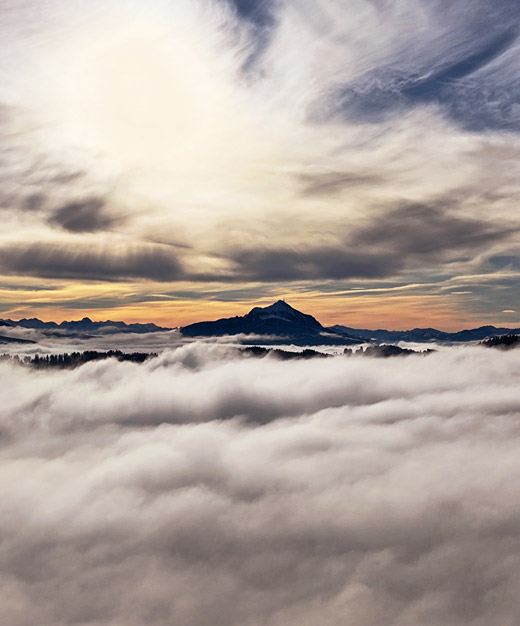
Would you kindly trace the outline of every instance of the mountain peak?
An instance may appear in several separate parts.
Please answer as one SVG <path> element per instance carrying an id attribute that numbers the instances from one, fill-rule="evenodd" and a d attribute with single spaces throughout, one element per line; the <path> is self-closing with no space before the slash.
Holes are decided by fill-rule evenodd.
<path id="1" fill-rule="evenodd" d="M 256 310 L 268 312 L 299 312 L 285 301 L 280 299 L 274 303 L 265 307 L 256 307 L 252 310 Z"/>
<path id="2" fill-rule="evenodd" d="M 313 316 L 300 312 L 283 300 L 279 300 L 268 306 L 264 307 L 255 307 L 242 317 L 224 318 L 218 320 L 195 323 L 181 328 L 181 333 L 186 336 L 204 336 L 249 335 L 266 336 L 263 340 L 276 343 L 284 342 L 299 345 L 342 345 L 362 342 L 343 334 L 328 333 L 321 324 Z"/>
<path id="3" fill-rule="evenodd" d="M 308 322 L 312 319 L 316 324 L 320 324 L 310 316 L 302 313 L 283 300 L 279 300 L 274 303 L 265 307 L 254 307 L 246 316 L 247 318 L 264 319 L 279 319 L 288 321 L 305 320 Z"/>

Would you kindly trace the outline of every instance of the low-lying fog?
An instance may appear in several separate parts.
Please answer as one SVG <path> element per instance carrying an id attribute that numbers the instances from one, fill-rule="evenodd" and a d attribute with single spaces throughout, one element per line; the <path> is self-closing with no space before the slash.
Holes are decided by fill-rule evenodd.
<path id="1" fill-rule="evenodd" d="M 72 370 L 36 370 L 0 362 L 0 427 L 2 471 L 0 475 L 0 602 L 3 625 L 173 626 L 517 626 L 520 619 L 520 349 L 504 352 L 478 347 L 455 347 L 431 354 L 385 359 L 360 357 L 280 361 L 273 357 L 240 358 L 226 345 L 195 342 L 162 352 L 142 365 L 112 360 L 93 362 Z"/>

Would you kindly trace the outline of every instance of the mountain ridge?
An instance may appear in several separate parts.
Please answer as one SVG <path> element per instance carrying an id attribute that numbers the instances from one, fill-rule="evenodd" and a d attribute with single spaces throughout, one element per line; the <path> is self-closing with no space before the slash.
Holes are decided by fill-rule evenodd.
<path id="1" fill-rule="evenodd" d="M 17 321 L 9 319 L 0 319 L 0 327 L 19 327 L 47 331 L 93 332 L 103 330 L 104 334 L 127 333 L 141 333 L 165 331 L 172 329 L 159 326 L 154 323 L 132 323 L 128 324 L 124 322 L 110 320 L 95 322 L 87 317 L 85 317 L 80 320 L 65 321 L 58 323 L 53 321 L 45 322 L 36 318 L 23 318 Z"/>
<path id="2" fill-rule="evenodd" d="M 346 333 L 340 334 L 327 329 L 313 316 L 300 312 L 282 300 L 278 301 L 266 307 L 255 307 L 245 315 L 211 321 L 205 321 L 191 324 L 180 329 L 182 335 L 188 337 L 205 337 L 235 335 L 258 335 L 264 337 L 263 342 L 272 344 L 291 343 L 298 345 L 350 345 L 364 343 L 360 339 L 350 336 Z"/>
<path id="3" fill-rule="evenodd" d="M 379 343 L 404 341 L 422 343 L 440 342 L 465 343 L 510 334 L 520 333 L 520 329 L 497 327 L 490 325 L 450 333 L 433 328 L 419 328 L 401 331 L 358 329 L 341 325 L 325 327 L 313 317 L 298 311 L 281 299 L 266 307 L 255 307 L 245 315 L 211 321 L 199 322 L 182 327 L 180 331 L 184 336 L 195 337 L 199 336 L 204 337 L 246 334 L 283 336 L 285 331 L 285 338 L 299 344 L 305 339 L 310 343 L 336 344 L 347 343 Z M 295 329 L 288 326 L 291 322 L 304 322 L 310 326 L 311 332 L 301 332 L 301 329 Z M 273 325 L 272 320 L 277 320 L 277 324 Z M 281 343 L 277 338 L 274 343 Z"/>
<path id="4" fill-rule="evenodd" d="M 347 345 L 363 343 L 393 343 L 401 341 L 424 343 L 438 342 L 463 343 L 482 340 L 509 334 L 520 334 L 520 328 L 508 328 L 489 325 L 452 332 L 443 331 L 433 328 L 415 328 L 410 330 L 360 329 L 338 324 L 326 327 L 311 315 L 299 311 L 283 300 L 279 300 L 266 307 L 253 307 L 246 315 L 193 323 L 180 328 L 181 335 L 188 337 L 215 337 L 240 334 L 272 337 L 271 343 L 286 343 L 290 341 L 299 344 Z M 172 328 L 159 326 L 154 323 L 131 323 L 109 320 L 96 322 L 84 316 L 81 320 L 64 321 L 59 323 L 53 321 L 45 322 L 37 318 L 23 318 L 17 321 L 9 319 L 0 319 L 0 327 L 5 329 L 18 327 L 40 330 L 47 334 L 63 333 L 70 336 L 92 333 L 112 334 L 121 333 L 146 333 L 168 331 Z"/>
<path id="5" fill-rule="evenodd" d="M 466 329 L 455 332 L 448 332 L 442 331 L 432 328 L 417 328 L 409 330 L 397 331 L 391 331 L 383 329 L 374 330 L 364 329 L 356 329 L 340 325 L 336 325 L 330 328 L 339 333 L 345 332 L 349 336 L 361 337 L 370 341 L 387 342 L 391 342 L 402 341 L 424 343 L 439 341 L 439 342 L 462 343 L 474 341 L 480 341 L 489 338 L 510 334 L 515 334 L 520 333 L 520 328 L 514 328 L 496 327 L 491 325 L 487 325 L 471 329 Z"/>

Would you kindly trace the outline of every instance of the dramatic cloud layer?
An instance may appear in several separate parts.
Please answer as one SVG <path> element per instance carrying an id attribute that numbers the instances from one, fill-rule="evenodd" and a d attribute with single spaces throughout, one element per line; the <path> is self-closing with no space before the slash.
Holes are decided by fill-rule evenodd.
<path id="1" fill-rule="evenodd" d="M 158 281 L 169 281 L 178 279 L 182 273 L 182 269 L 177 259 L 170 249 L 160 246 L 141 244 L 121 245 L 119 250 L 113 246 L 95 244 L 91 246 L 65 244 L 35 244 L 30 245 L 20 244 L 11 245 L 0 251 L 0 270 L 7 274 L 29 273 L 34 276 L 54 278 L 63 277 L 79 277 L 96 280 L 111 280 L 135 278 L 150 279 Z"/>
<path id="2" fill-rule="evenodd" d="M 86 199 L 85 201 L 67 204 L 58 209 L 53 216 L 49 219 L 49 223 L 53 225 L 57 225 L 70 232 L 91 232 L 107 230 L 112 226 L 117 225 L 117 219 L 103 214 L 104 203 L 97 199 Z"/>
<path id="3" fill-rule="evenodd" d="M 194 344 L 165 352 L 142 366 L 111 361 L 91 363 L 73 371 L 31 371 L 0 363 L 3 393 L 0 414 L 2 470 L 0 478 L 0 601 L 3 625 L 16 626 L 84 623 L 99 626 L 171 626 L 227 626 L 352 625 L 511 626 L 520 616 L 518 585 L 520 575 L 518 458 L 520 402 L 517 394 L 520 351 L 506 353 L 475 347 L 446 350 L 432 355 L 383 360 L 356 357 L 296 362 L 236 358 L 228 347 Z"/>
<path id="4" fill-rule="evenodd" d="M 417 263 L 428 264 L 441 259 L 452 261 L 461 255 L 470 253 L 486 245 L 492 245 L 520 231 L 520 226 L 510 224 L 497 226 L 487 221 L 482 221 L 450 214 L 450 210 L 440 206 L 409 205 L 390 211 L 367 225 L 359 227 L 335 245 L 309 246 L 302 249 L 275 249 L 271 248 L 238 250 L 232 253 L 238 267 L 249 279 L 266 280 L 281 280 L 319 278 L 323 279 L 366 278 L 376 278 L 389 277 Z"/>
<path id="5" fill-rule="evenodd" d="M 518 323 L 519 220 L 520 86 L 518 21 L 520 10 L 515 0 L 454 0 L 347 1 L 152 0 L 146 3 L 122 0 L 63 1 L 4 0 L 0 4 L 0 126 L 1 149 L 0 210 L 3 226 L 0 241 L 1 273 L 27 283 L 37 277 L 56 282 L 53 305 L 13 292 L 14 279 L 7 282 L 3 308 L 8 316 L 53 311 L 61 318 L 90 300 L 92 308 L 121 309 L 119 316 L 144 319 L 159 296 L 163 301 L 163 323 L 173 324 L 194 298 L 219 302 L 270 299 L 272 294 L 304 297 L 321 293 L 325 315 L 341 309 L 341 297 L 352 288 L 379 289 L 379 303 L 396 287 L 408 290 L 408 306 L 428 309 L 424 289 L 444 300 L 443 318 L 449 323 Z M 355 303 L 378 322 L 377 309 L 363 290 Z M 109 299 L 105 282 L 121 285 Z M 160 246 L 145 254 L 139 270 L 142 246 Z M 336 322 L 369 325 L 365 318 Z M 164 271 L 154 264 L 165 257 Z"/>

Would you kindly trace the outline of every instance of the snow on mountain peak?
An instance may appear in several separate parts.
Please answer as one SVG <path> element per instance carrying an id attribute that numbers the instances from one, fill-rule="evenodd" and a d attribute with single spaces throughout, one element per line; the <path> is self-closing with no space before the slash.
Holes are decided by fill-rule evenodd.
<path id="1" fill-rule="evenodd" d="M 273 318 L 285 319 L 293 317 L 296 315 L 302 315 L 302 314 L 282 300 L 278 300 L 278 301 L 266 307 L 255 307 L 250 311 L 249 315 L 262 318 L 262 319 Z"/>
<path id="2" fill-rule="evenodd" d="M 298 312 L 283 300 L 278 300 L 278 301 L 269 306 L 263 308 L 264 311 L 277 312 L 277 311 L 282 312 L 287 312 L 289 311 L 294 312 Z"/>
<path id="3" fill-rule="evenodd" d="M 288 322 L 308 326 L 310 325 L 317 328 L 321 328 L 321 325 L 311 316 L 302 313 L 288 304 L 288 303 L 282 300 L 278 301 L 266 307 L 254 307 L 245 318 L 266 322 L 266 320 L 278 320 L 281 322 Z"/>

